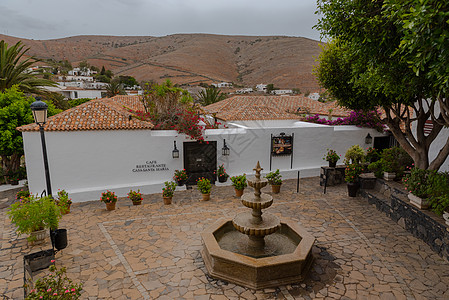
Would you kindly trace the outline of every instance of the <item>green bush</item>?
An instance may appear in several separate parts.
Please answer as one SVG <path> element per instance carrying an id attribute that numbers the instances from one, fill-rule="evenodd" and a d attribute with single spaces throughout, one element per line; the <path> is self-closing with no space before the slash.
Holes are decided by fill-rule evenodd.
<path id="1" fill-rule="evenodd" d="M 264 177 L 268 180 L 269 184 L 274 185 L 281 185 L 282 183 L 282 175 L 280 175 L 280 172 L 278 168 L 276 171 L 270 172 Z"/>
<path id="2" fill-rule="evenodd" d="M 230 178 L 235 189 L 239 190 L 243 190 L 246 186 L 247 188 L 246 175 L 247 174 L 242 174 L 244 175 L 234 176 Z"/>
<path id="3" fill-rule="evenodd" d="M 410 174 L 405 176 L 402 180 L 406 190 L 411 193 L 418 197 L 423 198 L 427 198 L 428 194 L 428 179 L 432 172 L 432 171 L 416 168 L 412 168 Z"/>
<path id="4" fill-rule="evenodd" d="M 54 229 L 58 228 L 59 221 L 61 214 L 59 209 L 52 198 L 48 196 L 36 199 L 32 194 L 29 198 L 23 199 L 11 205 L 8 214 L 11 221 L 17 228 L 16 229 L 18 235 L 25 234 L 23 233 L 29 234 L 34 231 L 45 229 Z"/>
<path id="5" fill-rule="evenodd" d="M 439 173 L 435 171 L 430 171 L 427 181 L 426 186 L 426 193 L 428 196 L 428 200 L 433 211 L 440 215 L 449 208 L 449 173 L 445 172 L 441 172 Z"/>
<path id="6" fill-rule="evenodd" d="M 344 163 L 348 165 L 349 164 L 359 164 L 364 163 L 365 159 L 365 154 L 363 149 L 358 145 L 353 145 L 346 151 Z"/>
<path id="7" fill-rule="evenodd" d="M 367 166 L 369 170 L 375 173 L 376 177 L 381 178 L 385 172 L 395 173 L 398 178 L 402 177 L 406 169 L 413 165 L 413 161 L 406 151 L 399 147 L 394 147 L 392 148 L 384 149 L 380 155 L 380 159 L 377 161 Z"/>

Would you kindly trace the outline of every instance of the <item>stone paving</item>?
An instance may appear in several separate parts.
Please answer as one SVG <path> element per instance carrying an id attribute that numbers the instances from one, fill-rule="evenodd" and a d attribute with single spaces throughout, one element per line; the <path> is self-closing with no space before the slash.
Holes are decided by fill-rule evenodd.
<path id="1" fill-rule="evenodd" d="M 398 225 L 382 214 L 360 197 L 348 198 L 345 184 L 328 188 L 326 194 L 322 193 L 318 178 L 301 179 L 300 193 L 296 194 L 296 181 L 289 180 L 284 183 L 280 194 L 274 195 L 274 204 L 268 211 L 299 223 L 317 238 L 313 251 L 315 261 L 307 279 L 301 283 L 256 291 L 211 278 L 206 273 L 200 253 L 202 246 L 200 234 L 206 227 L 221 217 L 232 218 L 236 213 L 245 210 L 236 197 L 232 187 L 213 187 L 211 201 L 203 202 L 197 190 L 176 191 L 173 205 L 163 205 L 161 194 L 145 195 L 143 206 L 133 206 L 127 198 L 120 198 L 115 211 L 106 211 L 104 204 L 99 201 L 73 204 L 71 213 L 61 219 L 60 228 L 68 228 L 69 247 L 56 254 L 56 265 L 67 267 L 69 277 L 84 284 L 82 299 L 449 299 L 449 262 L 438 256 L 422 241 L 412 236 Z M 6 214 L 6 209 L 0 209 L 1 246 L 0 267 L 0 293 L 6 299 L 23 299 L 23 255 L 51 247 L 50 242 L 44 247 L 28 247 L 25 235 L 18 238 Z"/>

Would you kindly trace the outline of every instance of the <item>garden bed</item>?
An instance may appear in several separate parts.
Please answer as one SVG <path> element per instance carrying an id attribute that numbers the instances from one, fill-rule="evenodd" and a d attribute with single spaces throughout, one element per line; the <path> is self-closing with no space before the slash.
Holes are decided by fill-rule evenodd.
<path id="1" fill-rule="evenodd" d="M 449 229 L 442 217 L 437 215 L 433 212 L 428 210 L 420 210 L 411 203 L 407 197 L 407 193 L 403 188 L 401 184 L 394 182 L 387 182 L 381 179 L 377 179 L 374 190 L 361 190 L 362 197 L 367 198 L 368 202 L 375 205 L 378 210 L 383 212 L 402 227 L 428 244 L 431 249 L 449 261 Z"/>

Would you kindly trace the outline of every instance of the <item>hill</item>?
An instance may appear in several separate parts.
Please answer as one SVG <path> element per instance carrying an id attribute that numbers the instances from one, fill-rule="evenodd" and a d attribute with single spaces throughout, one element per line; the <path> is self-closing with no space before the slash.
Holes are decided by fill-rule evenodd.
<path id="1" fill-rule="evenodd" d="M 81 60 L 86 60 L 91 64 L 100 68 L 104 66 L 113 71 L 117 75 L 132 75 L 139 81 L 144 80 L 152 80 L 160 82 L 168 78 L 178 84 L 197 84 L 201 82 L 211 83 L 224 81 L 247 86 L 252 86 L 259 83 L 273 83 L 276 87 L 285 88 L 300 88 L 303 92 L 316 90 L 320 87 L 312 73 L 313 66 L 317 64 L 315 60 L 321 51 L 320 42 L 300 37 L 274 36 L 233 36 L 202 34 L 177 34 L 162 37 L 140 36 L 78 36 L 49 40 L 32 40 L 0 35 L 0 38 L 12 45 L 21 39 L 26 46 L 31 48 L 28 53 L 42 59 L 69 60 L 75 67 Z"/>

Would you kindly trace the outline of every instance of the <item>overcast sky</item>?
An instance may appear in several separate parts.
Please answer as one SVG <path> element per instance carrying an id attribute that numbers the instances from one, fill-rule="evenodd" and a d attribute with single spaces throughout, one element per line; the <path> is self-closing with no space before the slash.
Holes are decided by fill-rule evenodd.
<path id="1" fill-rule="evenodd" d="M 316 23 L 318 18 L 316 14 L 316 0 L 75 0 L 0 0 L 0 33 L 23 38 L 38 39 L 48 39 L 79 35 L 131 35 L 161 36 L 178 33 L 207 33 L 231 35 L 282 35 L 307 37 L 316 40 L 320 39 L 319 33 L 312 28 Z"/>

